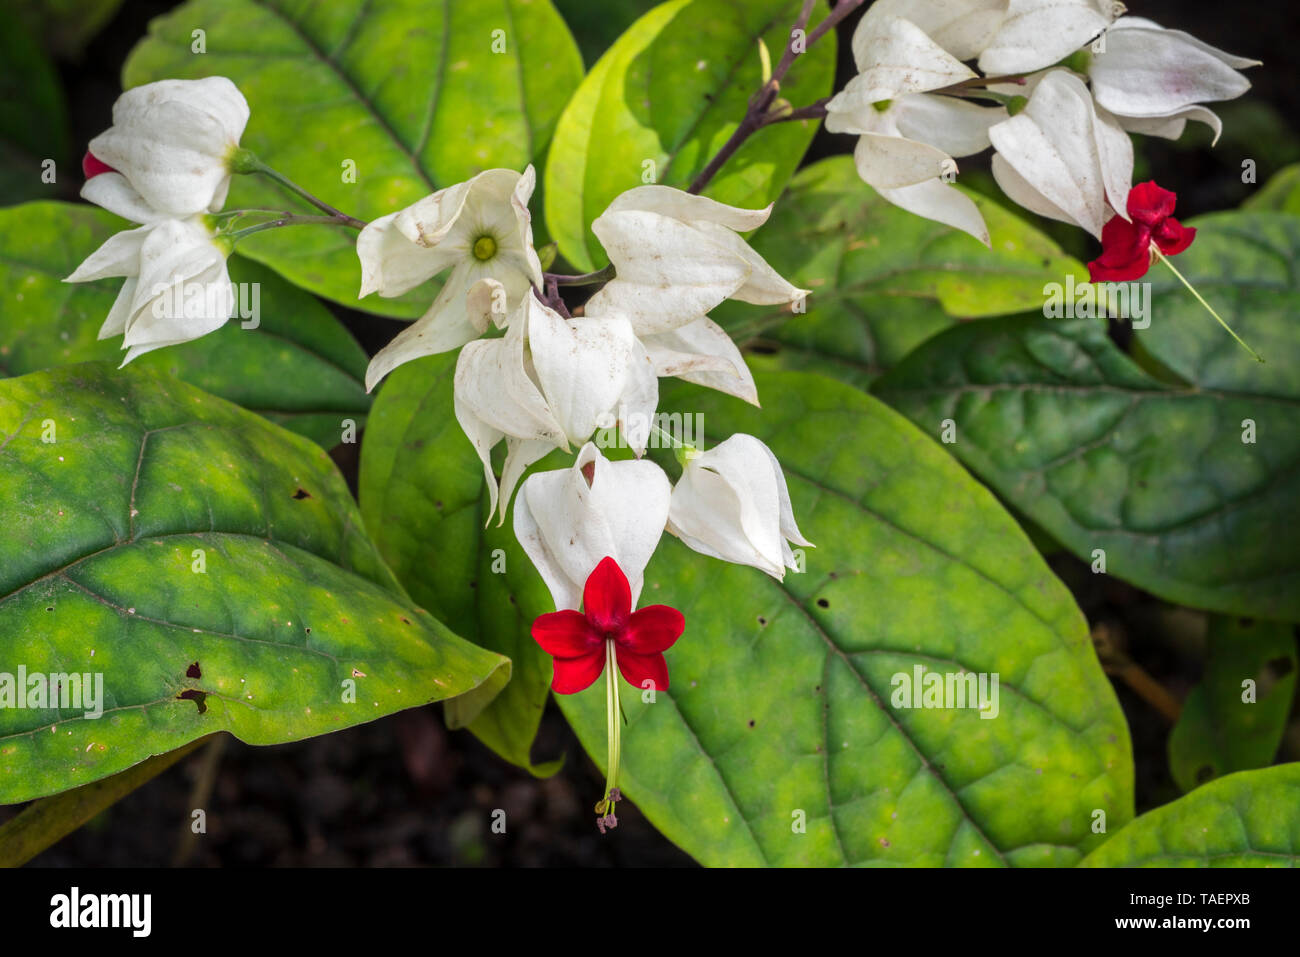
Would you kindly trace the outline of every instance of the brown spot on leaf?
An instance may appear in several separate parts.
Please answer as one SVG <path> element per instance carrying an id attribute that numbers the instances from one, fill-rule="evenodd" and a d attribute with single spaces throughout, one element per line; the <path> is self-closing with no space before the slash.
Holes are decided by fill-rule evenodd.
<path id="1" fill-rule="evenodd" d="M 300 487 L 293 493 L 292 497 L 296 500 L 300 500 L 313 497 L 304 489 Z"/>

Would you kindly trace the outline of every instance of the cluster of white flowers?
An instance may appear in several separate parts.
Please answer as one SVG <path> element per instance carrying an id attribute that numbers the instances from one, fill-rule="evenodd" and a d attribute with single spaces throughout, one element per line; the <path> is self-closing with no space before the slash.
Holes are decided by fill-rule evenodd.
<path id="1" fill-rule="evenodd" d="M 666 528 L 703 554 L 757 567 L 780 579 L 795 562 L 789 542 L 808 546 L 796 527 L 781 467 L 764 442 L 739 434 L 711 449 L 682 448 L 683 473 L 675 487 L 660 466 L 643 458 L 658 405 L 658 377 L 677 376 L 758 403 L 754 381 L 734 342 L 707 314 L 727 298 L 766 305 L 793 304 L 807 295 L 780 277 L 738 234 L 761 226 L 770 210 L 743 210 L 666 186 L 642 186 L 619 195 L 592 225 L 613 266 L 614 276 L 587 301 L 579 317 L 562 314 L 539 295 L 543 282 L 527 205 L 536 179 L 531 167 L 523 173 L 494 168 L 366 225 L 357 242 L 365 293 L 396 296 L 449 269 L 440 293 L 428 311 L 375 356 L 366 378 L 369 388 L 401 362 L 460 348 L 454 382 L 455 417 L 482 460 L 494 511 L 504 518 L 515 487 L 528 467 L 554 449 L 578 452 L 572 468 L 534 474 L 521 485 L 514 512 L 515 534 L 551 589 L 557 608 L 579 608 L 585 581 L 602 558 L 613 556 L 628 577 L 635 602 L 647 564 Z M 610 462 L 591 440 L 598 429 L 617 423 L 635 458 Z M 499 482 L 492 467 L 491 452 L 504 439 L 507 451 Z M 505 333 L 483 337 L 492 327 Z"/>
<path id="2" fill-rule="evenodd" d="M 230 162 L 250 115 L 248 104 L 233 83 L 222 76 L 192 81 L 167 80 L 128 90 L 113 105 L 113 125 L 91 141 L 83 166 L 87 178 L 81 196 L 140 226 L 114 235 L 84 261 L 66 281 L 81 282 L 113 277 L 127 278 L 99 334 L 100 339 L 123 334 L 124 364 L 144 352 L 194 339 L 219 328 L 231 317 L 235 299 L 226 266 L 231 244 L 217 236 L 208 215 L 222 208 L 231 182 Z"/>
<path id="3" fill-rule="evenodd" d="M 854 156 L 860 176 L 887 200 L 918 215 L 961 229 L 988 244 L 988 231 L 975 204 L 952 185 L 957 159 L 994 147 L 992 170 L 1001 188 L 1015 202 L 1036 213 L 1078 225 L 1098 237 L 1111 214 L 1128 219 L 1127 196 L 1132 182 L 1133 154 L 1129 131 L 1177 139 L 1190 119 L 1221 129 L 1218 117 L 1201 103 L 1240 97 L 1250 84 L 1238 71 L 1258 63 L 1222 52 L 1180 31 L 1165 29 L 1149 20 L 1124 15 L 1124 6 L 1112 0 L 875 0 L 855 31 L 852 47 L 859 74 L 827 104 L 827 130 L 860 135 Z"/>
<path id="4" fill-rule="evenodd" d="M 587 576 L 604 556 L 616 559 L 638 595 L 646 565 L 666 529 L 703 554 L 760 568 L 779 579 L 795 562 L 791 545 L 810 545 L 797 530 L 782 470 L 767 445 L 752 436 L 735 435 L 708 451 L 678 442 L 683 471 L 675 487 L 660 466 L 643 458 L 657 410 L 659 376 L 677 376 L 758 403 L 754 381 L 735 343 L 707 314 L 727 298 L 763 305 L 797 304 L 808 294 L 780 277 L 738 234 L 762 226 L 771 211 L 739 209 L 668 187 L 648 185 L 622 193 L 592 225 L 610 258 L 613 275 L 574 318 L 557 298 L 543 299 L 544 275 L 533 241 L 528 204 L 536 181 L 532 166 L 522 172 L 493 168 L 365 225 L 356 241 L 362 276 L 359 295 L 399 296 L 444 273 L 441 289 L 426 313 L 375 355 L 366 373 L 368 390 L 405 361 L 460 348 L 454 386 L 455 416 L 482 461 L 495 512 L 503 522 L 515 487 L 528 467 L 556 448 L 577 453 L 572 469 L 534 474 L 521 487 L 514 518 L 515 533 L 552 591 L 557 608 L 578 608 Z M 123 334 L 127 361 L 151 349 L 194 339 L 221 326 L 231 315 L 234 295 L 225 266 L 231 242 L 212 220 L 224 204 L 249 109 L 229 79 L 152 83 L 124 93 L 114 108 L 114 125 L 90 143 L 83 196 L 142 225 L 114 235 L 69 277 L 69 281 L 127 277 L 99 337 Z M 598 429 L 617 425 L 635 458 L 610 462 L 591 440 Z M 508 448 L 500 480 L 493 471 L 491 452 L 504 439 Z M 174 292 L 190 285 L 209 291 L 200 298 Z"/>

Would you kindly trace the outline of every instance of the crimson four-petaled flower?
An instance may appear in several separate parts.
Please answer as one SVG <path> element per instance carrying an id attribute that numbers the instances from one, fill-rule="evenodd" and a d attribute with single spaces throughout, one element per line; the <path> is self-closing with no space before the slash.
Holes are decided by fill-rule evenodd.
<path id="1" fill-rule="evenodd" d="M 554 657 L 554 675 L 551 687 L 558 694 L 571 694 L 584 690 L 600 677 L 606 666 L 608 643 L 612 641 L 618 667 L 624 678 L 636 688 L 668 689 L 668 671 L 663 652 L 674 644 L 684 630 L 684 617 L 680 611 L 665 605 L 651 605 L 632 612 L 630 587 L 626 576 L 612 557 L 604 557 L 587 579 L 584 589 L 584 612 L 566 610 L 540 615 L 532 624 L 532 634 L 543 650 Z"/>
<path id="2" fill-rule="evenodd" d="M 1091 282 L 1136 280 L 1147 273 L 1151 261 L 1150 247 L 1153 243 L 1166 256 L 1182 253 L 1192 243 L 1197 229 L 1183 226 L 1173 215 L 1177 194 L 1159 187 L 1154 181 L 1134 185 L 1129 194 L 1127 207 L 1131 222 L 1115 215 L 1104 225 L 1102 233 L 1103 254 L 1088 264 Z"/>

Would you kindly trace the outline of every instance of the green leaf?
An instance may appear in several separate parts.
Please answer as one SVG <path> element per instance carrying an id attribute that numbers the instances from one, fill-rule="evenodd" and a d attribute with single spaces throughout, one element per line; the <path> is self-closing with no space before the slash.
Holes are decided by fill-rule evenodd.
<path id="1" fill-rule="evenodd" d="M 0 35 L 0 202 L 11 204 L 39 198 L 53 198 L 79 178 L 80 169 L 71 163 L 66 109 L 56 70 L 30 32 L 10 14 Z M 52 173 L 54 181 L 46 181 Z"/>
<path id="2" fill-rule="evenodd" d="M 1185 792 L 1228 773 L 1271 765 L 1284 733 L 1295 690 L 1297 662 L 1296 643 L 1292 626 L 1281 623 L 1211 616 L 1208 632 L 1208 648 L 1202 682 L 1190 692 L 1168 744 L 1171 771 L 1180 788 Z"/>
<path id="3" fill-rule="evenodd" d="M 501 756 L 543 777 L 559 769 L 560 760 L 533 766 L 530 751 L 546 701 L 550 680 L 550 660 L 531 637 L 530 626 L 536 615 L 553 610 L 549 592 L 517 542 L 509 525 L 498 527 L 494 518 L 489 526 L 489 501 L 481 463 L 455 419 L 452 389 L 457 354 L 445 354 L 405 364 L 386 379 L 374 407 L 361 452 L 360 501 L 366 525 L 383 556 L 415 599 L 470 640 L 512 658 L 513 680 L 472 724 L 452 701 L 448 707 L 449 724 L 468 727 Z"/>
<path id="4" fill-rule="evenodd" d="M 548 0 L 495 0 L 434 4 L 418 0 L 333 0 L 329 4 L 290 0 L 193 0 L 150 23 L 150 35 L 134 49 L 123 71 L 127 87 L 161 79 L 227 75 L 241 88 L 253 112 L 241 144 L 315 195 L 354 216 L 371 221 L 490 167 L 521 169 L 542 156 L 561 109 L 582 76 L 581 59 L 570 33 Z M 353 230 L 329 227 L 298 227 L 257 234 L 240 243 L 241 252 L 268 265 L 294 283 L 354 308 L 408 319 L 422 314 L 436 293 L 427 284 L 398 299 L 356 298 L 361 283 Z M 226 208 L 253 206 L 291 207 L 285 193 L 260 176 L 237 177 Z M 206 31 L 204 55 L 191 53 L 196 24 Z M 344 182 L 349 163 L 355 163 L 355 183 Z"/>
<path id="5" fill-rule="evenodd" d="M 949 330 L 927 343 L 875 386 L 875 391 L 933 436 L 952 418 L 957 440 L 947 447 L 1001 495 L 1089 564 L 1104 550 L 1107 572 L 1171 601 L 1232 615 L 1300 621 L 1300 575 L 1291 541 L 1275 532 L 1300 521 L 1300 375 L 1300 344 L 1293 327 L 1300 305 L 1293 264 L 1300 247 L 1300 219 L 1276 214 L 1227 214 L 1201 219 L 1196 244 L 1178 258 L 1179 267 L 1269 361 L 1263 366 L 1251 360 L 1187 294 L 1173 291 L 1158 264 L 1153 267 L 1150 328 L 1136 333 L 1146 352 L 1189 384 L 1167 384 L 1146 373 L 1112 343 L 1101 320 L 1030 317 L 985 321 Z"/>
<path id="6" fill-rule="evenodd" d="M 1083 861 L 1082 867 L 1300 867 L 1300 764 L 1293 763 L 1265 769 L 1236 773 L 1210 783 L 1173 802 L 1138 817 Z"/>
<path id="7" fill-rule="evenodd" d="M 1260 190 L 1242 204 L 1242 209 L 1252 211 L 1273 211 L 1300 214 L 1300 162 L 1284 168 L 1269 179 Z"/>
<path id="8" fill-rule="evenodd" d="M 754 569 L 706 558 L 666 536 L 648 569 L 642 604 L 667 603 L 683 610 L 687 631 L 667 653 L 672 686 L 650 703 L 625 683 L 622 789 L 664 834 L 706 865 L 800 864 L 1017 865 L 1072 864 L 1101 839 L 1090 831 L 1095 809 L 1117 824 L 1131 818 L 1133 777 L 1128 731 L 1114 694 L 1096 661 L 1083 616 L 1011 517 L 962 468 L 893 411 L 859 391 L 819 376 L 785 373 L 757 376 L 763 411 L 715 393 L 679 386 L 667 389 L 660 408 L 700 412 L 713 441 L 740 430 L 767 441 L 783 465 L 799 527 L 818 547 L 805 550 L 806 569 L 779 582 Z M 931 673 L 998 673 L 998 717 L 984 720 L 977 710 L 895 708 L 895 677 L 919 666 Z M 603 683 L 559 700 L 589 754 L 603 762 L 606 732 Z"/>
<path id="9" fill-rule="evenodd" d="M 805 314 L 791 315 L 786 307 L 762 312 L 729 301 L 712 316 L 760 354 L 755 367 L 799 369 L 819 372 L 863 388 L 934 334 L 962 319 L 1015 313 L 1042 306 L 1045 282 L 1061 282 L 1068 273 L 1086 281 L 1087 271 L 1039 231 L 983 196 L 968 193 L 980 209 L 990 230 L 991 250 L 964 233 L 919 217 L 886 202 L 859 178 L 851 156 L 835 156 L 801 170 L 777 204 L 770 221 L 754 235 L 751 245 L 793 284 L 811 290 Z"/>
<path id="10" fill-rule="evenodd" d="M 98 780 L 213 731 L 226 730 L 247 743 L 264 745 L 306 738 L 509 680 L 509 661 L 470 645 L 411 603 L 364 534 L 347 486 L 323 450 L 216 397 L 147 370 L 90 363 L 0 381 L 0 493 L 11 507 L 0 531 L 0 629 L 6 672 L 103 674 L 102 718 L 85 718 L 91 701 L 71 702 L 72 707 L 0 707 L 0 804 L 22 801 Z M 355 682 L 355 703 L 347 703 L 347 683 Z"/>
<path id="11" fill-rule="evenodd" d="M 802 5 L 798 0 L 669 0 L 644 15 L 609 49 L 586 77 L 561 116 L 547 166 L 545 208 L 548 229 L 571 264 L 583 271 L 601 268 L 608 260 L 588 226 L 619 193 L 649 181 L 686 189 L 728 139 L 741 120 L 761 80 L 758 40 L 762 38 L 773 52 L 785 49 Z M 704 191 L 707 196 L 732 205 L 758 209 L 776 199 L 794 172 L 817 128 L 812 121 L 775 124 L 750 137 Z M 782 96 L 801 107 L 831 93 L 835 62 L 835 37 L 829 34 L 797 59 L 782 87 Z M 819 4 L 813 25 L 827 13 Z"/>
<path id="12" fill-rule="evenodd" d="M 371 402 L 363 387 L 367 356 L 335 318 L 318 301 L 257 264 L 234 256 L 229 265 L 232 281 L 243 286 L 243 301 L 250 316 L 256 283 L 259 326 L 244 330 L 241 320 L 232 320 L 219 331 L 194 341 L 144 354 L 131 365 L 166 372 L 265 416 L 329 448 L 339 443 L 347 419 L 360 428 Z M 0 210 L 0 286 L 10 291 L 0 302 L 0 375 L 9 376 L 90 360 L 121 360 L 121 338 L 96 339 L 121 285 L 120 278 L 73 285 L 61 281 L 108 237 L 129 224 L 93 206 L 46 202 Z"/>

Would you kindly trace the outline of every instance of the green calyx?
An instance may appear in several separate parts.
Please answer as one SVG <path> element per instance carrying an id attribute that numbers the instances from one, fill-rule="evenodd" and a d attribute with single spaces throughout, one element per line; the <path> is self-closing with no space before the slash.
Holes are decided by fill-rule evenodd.
<path id="1" fill-rule="evenodd" d="M 227 154 L 226 165 L 230 172 L 237 174 L 249 174 L 257 172 L 261 169 L 262 165 L 256 154 L 247 149 L 236 147 Z"/>

